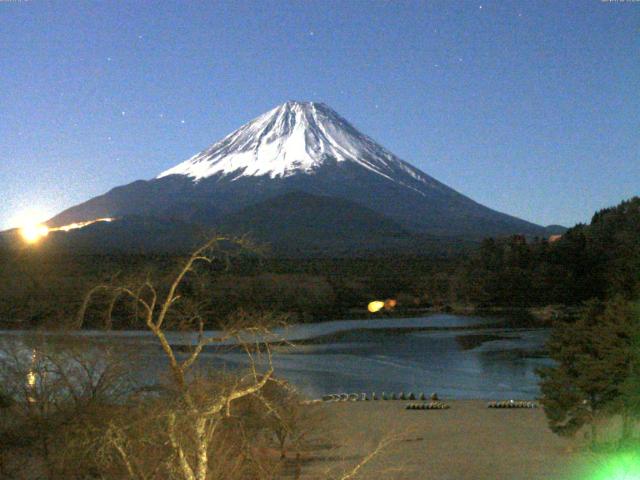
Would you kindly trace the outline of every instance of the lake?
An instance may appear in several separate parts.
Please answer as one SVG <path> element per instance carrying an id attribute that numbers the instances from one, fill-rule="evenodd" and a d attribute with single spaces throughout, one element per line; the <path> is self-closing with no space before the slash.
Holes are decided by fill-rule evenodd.
<path id="1" fill-rule="evenodd" d="M 308 396 L 316 398 L 329 393 L 375 392 L 436 393 L 445 398 L 470 399 L 531 399 L 539 395 L 535 369 L 551 362 L 540 353 L 549 334 L 548 329 L 515 328 L 500 326 L 502 318 L 436 314 L 418 318 L 337 321 L 292 326 L 277 333 L 293 342 L 295 346 L 275 346 L 273 359 L 276 374 L 289 380 Z M 145 332 L 113 332 L 83 331 L 77 335 L 94 336 L 102 341 L 131 346 L 138 354 L 137 371 L 141 379 L 154 380 L 167 363 L 151 335 Z M 246 355 L 236 350 L 229 351 L 212 348 L 201 353 L 200 365 L 207 368 L 235 367 L 246 363 Z M 194 336 L 174 333 L 168 336 L 173 345 L 186 345 L 193 342 Z M 0 338 L 17 340 L 28 332 L 0 331 Z"/>

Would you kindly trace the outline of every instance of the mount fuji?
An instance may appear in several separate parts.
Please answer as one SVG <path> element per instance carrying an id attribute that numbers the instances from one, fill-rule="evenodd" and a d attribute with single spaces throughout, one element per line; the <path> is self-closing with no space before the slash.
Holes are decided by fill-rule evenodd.
<path id="1" fill-rule="evenodd" d="M 140 180 L 120 187 L 66 210 L 49 220 L 47 225 L 54 227 L 106 217 L 121 218 L 132 216 L 236 230 L 269 232 L 269 239 L 278 240 L 278 229 L 331 237 L 338 232 L 348 238 L 348 232 L 357 229 L 381 230 L 395 238 L 412 235 L 477 239 L 484 237 L 515 234 L 548 236 L 549 232 L 543 227 L 485 207 L 433 178 L 395 155 L 358 130 L 327 105 L 320 103 L 290 101 L 264 113 L 198 154 L 148 180 Z"/>

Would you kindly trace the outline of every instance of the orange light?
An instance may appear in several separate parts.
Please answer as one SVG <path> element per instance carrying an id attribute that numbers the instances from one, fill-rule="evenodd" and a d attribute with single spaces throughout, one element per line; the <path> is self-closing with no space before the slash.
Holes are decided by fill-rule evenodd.
<path id="1" fill-rule="evenodd" d="M 68 232 L 71 230 L 80 229 L 98 222 L 110 222 L 115 219 L 111 218 L 106 218 L 98 218 L 98 219 L 74 223 L 58 227 L 54 227 L 50 228 L 43 224 L 38 222 L 30 221 L 25 222 L 20 229 L 20 233 L 24 241 L 29 244 L 35 244 L 45 237 L 51 232 L 59 231 Z"/>
<path id="2" fill-rule="evenodd" d="M 373 301 L 369 303 L 367 308 L 370 313 L 374 313 L 379 311 L 380 310 L 385 307 L 385 302 L 381 301 Z"/>
<path id="3" fill-rule="evenodd" d="M 98 219 L 81 222 L 74 223 L 50 229 L 53 231 L 60 231 L 67 232 L 71 230 L 83 228 L 98 222 L 110 222 L 115 219 L 107 217 L 105 218 L 98 218 Z"/>
<path id="4" fill-rule="evenodd" d="M 20 233 L 23 238 L 27 243 L 32 244 L 36 243 L 48 235 L 49 229 L 46 225 L 40 224 L 29 224 L 24 226 L 20 229 Z"/>

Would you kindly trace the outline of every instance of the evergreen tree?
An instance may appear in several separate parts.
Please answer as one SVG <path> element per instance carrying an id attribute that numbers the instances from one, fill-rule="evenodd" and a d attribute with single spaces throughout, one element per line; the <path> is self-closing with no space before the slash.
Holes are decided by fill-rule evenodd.
<path id="1" fill-rule="evenodd" d="M 637 380 L 638 353 L 635 349 L 638 338 L 638 320 L 634 308 L 620 296 L 604 304 L 598 301 L 591 301 L 585 307 L 581 315 L 575 322 L 563 321 L 556 325 L 548 343 L 549 356 L 556 362 L 556 366 L 540 369 L 542 402 L 552 431 L 562 435 L 572 435 L 584 425 L 591 426 L 591 441 L 596 442 L 596 419 L 602 415 L 620 413 L 625 421 L 623 436 L 628 435 L 631 416 L 638 401 Z"/>
<path id="2" fill-rule="evenodd" d="M 620 396 L 617 403 L 616 410 L 620 411 L 623 421 L 622 440 L 627 441 L 631 438 L 633 424 L 640 419 L 640 301 L 630 305 L 628 311 L 630 322 L 628 329 L 629 333 L 629 348 L 626 360 L 627 373 L 626 377 L 619 390 Z"/>

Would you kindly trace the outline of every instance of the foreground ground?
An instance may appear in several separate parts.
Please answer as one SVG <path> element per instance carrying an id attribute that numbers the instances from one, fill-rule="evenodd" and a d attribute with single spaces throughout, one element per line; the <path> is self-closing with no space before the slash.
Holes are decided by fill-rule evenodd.
<path id="1" fill-rule="evenodd" d="M 374 449 L 378 440 L 385 437 L 400 435 L 404 438 L 388 446 L 363 469 L 361 478 L 381 479 L 494 480 L 555 480 L 574 479 L 576 465 L 592 464 L 595 460 L 585 453 L 577 453 L 577 441 L 559 438 L 549 430 L 542 409 L 488 409 L 484 401 L 450 401 L 450 410 L 405 410 L 406 401 L 391 401 L 331 403 L 312 407 L 321 409 L 326 429 L 332 432 L 338 447 L 330 450 L 317 449 L 304 457 L 308 462 L 303 469 L 303 478 L 332 478 L 347 466 L 357 464 L 366 454 Z"/>

